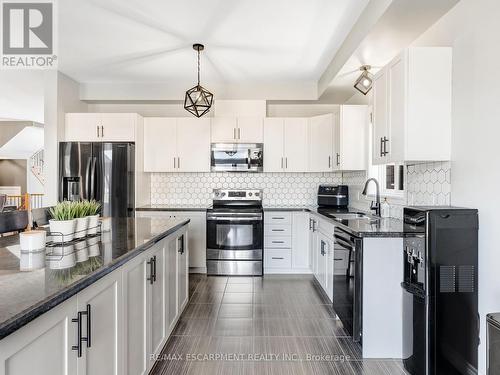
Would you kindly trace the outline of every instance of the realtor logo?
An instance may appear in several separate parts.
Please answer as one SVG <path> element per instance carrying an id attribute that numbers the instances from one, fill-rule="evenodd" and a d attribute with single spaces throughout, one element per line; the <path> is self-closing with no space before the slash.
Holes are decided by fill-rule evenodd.
<path id="1" fill-rule="evenodd" d="M 2 21 L 2 67 L 9 68 L 53 68 L 57 59 L 54 53 L 54 4 L 51 2 L 39 2 L 25 3 L 3 0 L 1 9 L 2 13 L 1 19 Z"/>

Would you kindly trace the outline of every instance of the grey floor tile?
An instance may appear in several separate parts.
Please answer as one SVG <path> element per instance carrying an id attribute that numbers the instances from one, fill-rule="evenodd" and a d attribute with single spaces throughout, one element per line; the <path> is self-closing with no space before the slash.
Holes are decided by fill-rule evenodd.
<path id="1" fill-rule="evenodd" d="M 173 335 L 194 336 L 208 336 L 213 335 L 215 324 L 215 320 L 209 319 L 189 319 L 182 317 L 180 318 L 173 332 Z"/>
<path id="2" fill-rule="evenodd" d="M 214 304 L 221 303 L 224 293 L 222 292 L 195 292 L 192 297 L 190 301 L 190 303 L 196 304 L 203 303 L 207 303 Z"/>
<path id="3" fill-rule="evenodd" d="M 296 328 L 292 319 L 282 318 L 269 318 L 264 319 L 254 319 L 254 336 L 295 336 L 297 332 Z"/>
<path id="4" fill-rule="evenodd" d="M 254 304 L 254 318 L 258 319 L 267 318 L 290 318 L 291 316 L 289 309 L 282 305 L 276 304 Z"/>
<path id="5" fill-rule="evenodd" d="M 228 284 L 242 284 L 240 283 L 249 284 L 253 284 L 254 277 L 229 277 L 228 280 Z"/>
<path id="6" fill-rule="evenodd" d="M 220 304 L 214 304 L 202 303 L 198 304 L 190 303 L 183 312 L 182 317 L 190 319 L 216 319 L 219 311 Z"/>
<path id="7" fill-rule="evenodd" d="M 253 300 L 253 293 L 231 293 L 225 292 L 221 302 L 224 304 L 252 304 Z"/>
<path id="8" fill-rule="evenodd" d="M 200 337 L 196 347 L 194 349 L 197 353 L 206 354 L 250 354 L 254 352 L 254 339 L 250 336 L 241 337 L 233 336 L 211 336 L 207 337 Z"/>
<path id="9" fill-rule="evenodd" d="M 220 305 L 219 315 L 218 313 L 219 318 L 253 318 L 253 304 L 226 304 L 224 303 Z"/>
<path id="10" fill-rule="evenodd" d="M 248 293 L 252 293 L 253 291 L 253 285 L 252 283 L 248 283 L 234 284 L 229 283 L 226 288 L 225 292 L 230 293 L 243 293 L 241 292 Z"/>
<path id="11" fill-rule="evenodd" d="M 213 336 L 253 336 L 253 319 L 238 318 L 228 319 L 222 319 L 220 318 L 216 320 Z"/>

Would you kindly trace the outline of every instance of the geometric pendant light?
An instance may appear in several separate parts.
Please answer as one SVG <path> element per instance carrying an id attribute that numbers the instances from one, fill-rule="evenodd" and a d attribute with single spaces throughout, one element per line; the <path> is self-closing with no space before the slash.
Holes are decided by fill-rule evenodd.
<path id="1" fill-rule="evenodd" d="M 368 95 L 366 94 L 371 90 L 373 82 L 372 77 L 369 71 L 372 67 L 369 65 L 364 65 L 359 68 L 362 72 L 362 73 L 355 82 L 354 87 L 355 88 L 364 95 Z"/>
<path id="2" fill-rule="evenodd" d="M 204 50 L 204 45 L 198 43 L 193 45 L 193 49 L 198 52 L 198 80 L 197 85 L 190 89 L 186 91 L 184 103 L 184 108 L 191 113 L 197 117 L 200 117 L 209 112 L 213 102 L 213 94 L 204 88 L 200 84 L 200 51 Z"/>

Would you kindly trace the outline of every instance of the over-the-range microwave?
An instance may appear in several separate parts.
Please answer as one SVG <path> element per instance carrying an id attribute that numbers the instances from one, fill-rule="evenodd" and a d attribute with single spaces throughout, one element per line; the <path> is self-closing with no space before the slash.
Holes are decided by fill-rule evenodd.
<path id="1" fill-rule="evenodd" d="M 225 143 L 211 143 L 211 171 L 222 171 L 245 172 L 263 172 L 263 143 L 249 144 Z"/>

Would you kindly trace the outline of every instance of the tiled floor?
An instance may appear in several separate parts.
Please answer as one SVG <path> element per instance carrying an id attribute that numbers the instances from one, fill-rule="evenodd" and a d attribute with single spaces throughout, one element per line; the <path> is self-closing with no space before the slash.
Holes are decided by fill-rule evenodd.
<path id="1" fill-rule="evenodd" d="M 360 348 L 347 335 L 341 323 L 337 318 L 331 305 L 310 276 L 266 276 L 262 278 L 230 277 L 209 277 L 202 275 L 190 275 L 190 300 L 152 373 L 157 374 L 243 374 L 281 374 L 285 375 L 306 374 L 405 374 L 400 362 L 393 360 L 361 360 Z"/>

